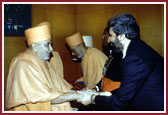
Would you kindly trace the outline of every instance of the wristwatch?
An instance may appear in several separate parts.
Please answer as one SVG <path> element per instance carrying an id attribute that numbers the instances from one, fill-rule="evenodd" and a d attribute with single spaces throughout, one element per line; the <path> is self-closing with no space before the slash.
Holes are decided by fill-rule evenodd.
<path id="1" fill-rule="evenodd" d="M 91 97 L 91 104 L 96 104 L 95 101 L 95 99 L 96 95 L 94 94 L 92 94 Z"/>

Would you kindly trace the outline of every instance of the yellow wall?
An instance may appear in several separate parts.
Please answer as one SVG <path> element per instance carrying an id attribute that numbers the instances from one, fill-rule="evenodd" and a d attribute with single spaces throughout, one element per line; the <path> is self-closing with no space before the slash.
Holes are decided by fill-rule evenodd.
<path id="1" fill-rule="evenodd" d="M 141 38 L 146 42 L 160 54 L 163 56 L 164 54 L 164 49 L 163 26 L 163 5 L 108 5 L 110 4 L 104 5 L 86 5 L 88 4 L 72 5 L 65 4 L 63 5 L 32 5 L 32 26 L 36 25 L 43 21 L 48 21 L 52 24 L 53 42 L 53 49 L 59 52 L 63 62 L 65 79 L 70 80 L 74 80 L 80 77 L 81 75 L 80 65 L 71 61 L 71 58 L 67 49 L 65 46 L 65 42 L 64 39 L 68 36 L 73 34 L 76 32 L 80 32 L 84 35 L 93 35 L 94 39 L 94 47 L 95 47 L 101 50 L 102 40 L 102 34 L 105 27 L 108 19 L 119 13 L 127 12 L 133 14 L 137 20 L 140 26 L 141 32 Z M 16 56 L 20 52 L 26 50 L 25 43 L 25 37 L 4 37 L 4 70 L 5 84 L 6 80 L 10 63 L 12 58 Z"/>
<path id="2" fill-rule="evenodd" d="M 161 55 L 164 56 L 164 48 L 163 43 L 164 45 L 164 41 L 163 34 L 164 36 L 163 29 L 163 5 L 137 5 L 124 5 L 126 4 L 120 5 L 108 5 L 90 5 L 80 4 L 82 5 L 77 5 L 77 31 L 79 31 L 83 34 L 86 35 L 93 35 L 94 39 L 94 46 L 100 49 L 101 49 L 102 45 L 102 34 L 107 24 L 107 21 L 112 17 L 118 14 L 123 13 L 129 13 L 133 15 L 137 20 L 137 22 L 140 26 L 141 34 L 141 39 L 143 40 L 153 48 Z"/>

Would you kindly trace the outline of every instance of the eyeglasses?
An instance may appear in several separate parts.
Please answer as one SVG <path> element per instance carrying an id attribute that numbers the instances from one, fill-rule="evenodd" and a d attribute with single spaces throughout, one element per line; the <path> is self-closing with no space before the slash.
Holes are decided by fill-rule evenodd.
<path id="1" fill-rule="evenodd" d="M 102 37 L 103 39 L 108 38 L 111 36 L 111 35 L 107 33 L 106 35 L 105 33 Z"/>

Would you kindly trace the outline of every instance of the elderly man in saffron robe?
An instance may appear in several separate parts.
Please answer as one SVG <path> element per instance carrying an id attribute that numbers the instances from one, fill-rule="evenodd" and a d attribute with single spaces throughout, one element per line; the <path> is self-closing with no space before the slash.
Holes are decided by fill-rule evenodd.
<path id="1" fill-rule="evenodd" d="M 9 72 L 7 80 L 6 97 L 6 109 L 10 111 L 73 111 L 69 101 L 79 99 L 82 95 L 77 92 L 71 89 L 71 85 L 66 82 L 63 77 L 63 68 L 61 59 L 58 52 L 52 50 L 51 41 L 51 26 L 49 22 L 43 22 L 35 27 L 25 30 L 25 36 L 29 47 L 23 52 L 17 55 L 12 61 L 10 65 Z"/>

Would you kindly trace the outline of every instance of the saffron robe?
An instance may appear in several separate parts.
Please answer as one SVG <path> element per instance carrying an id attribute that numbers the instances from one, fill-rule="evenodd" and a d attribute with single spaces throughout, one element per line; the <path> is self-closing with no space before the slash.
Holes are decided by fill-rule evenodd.
<path id="1" fill-rule="evenodd" d="M 84 55 L 82 59 L 81 66 L 83 74 L 83 79 L 86 86 L 91 89 L 93 88 L 99 83 L 103 76 L 102 77 L 102 73 L 104 66 L 104 65 L 107 59 L 107 56 L 102 52 L 95 48 L 88 48 L 87 52 Z M 120 82 L 118 82 L 111 80 L 106 77 L 104 77 L 103 80 L 103 87 L 102 91 L 112 91 L 119 88 L 120 86 Z"/>
<path id="2" fill-rule="evenodd" d="M 8 78 L 7 79 L 6 96 L 6 100 L 5 105 L 8 110 L 13 111 L 72 111 L 72 108 L 69 102 L 65 102 L 60 104 L 51 104 L 50 101 L 60 96 L 64 93 L 69 91 L 72 87 L 71 85 L 70 85 L 64 80 L 63 75 L 63 68 L 61 59 L 58 53 L 56 52 L 52 52 L 53 55 L 49 62 L 47 61 L 43 61 L 41 60 L 31 52 L 28 50 L 24 51 L 26 52 L 21 53 L 12 60 L 9 70 Z"/>
<path id="3" fill-rule="evenodd" d="M 84 82 L 87 87 L 90 88 L 90 89 L 95 87 L 98 82 L 102 79 L 102 72 L 106 59 L 107 61 L 107 56 L 102 52 L 95 48 L 88 48 L 84 55 L 82 59 L 81 66 L 82 69 Z"/>

